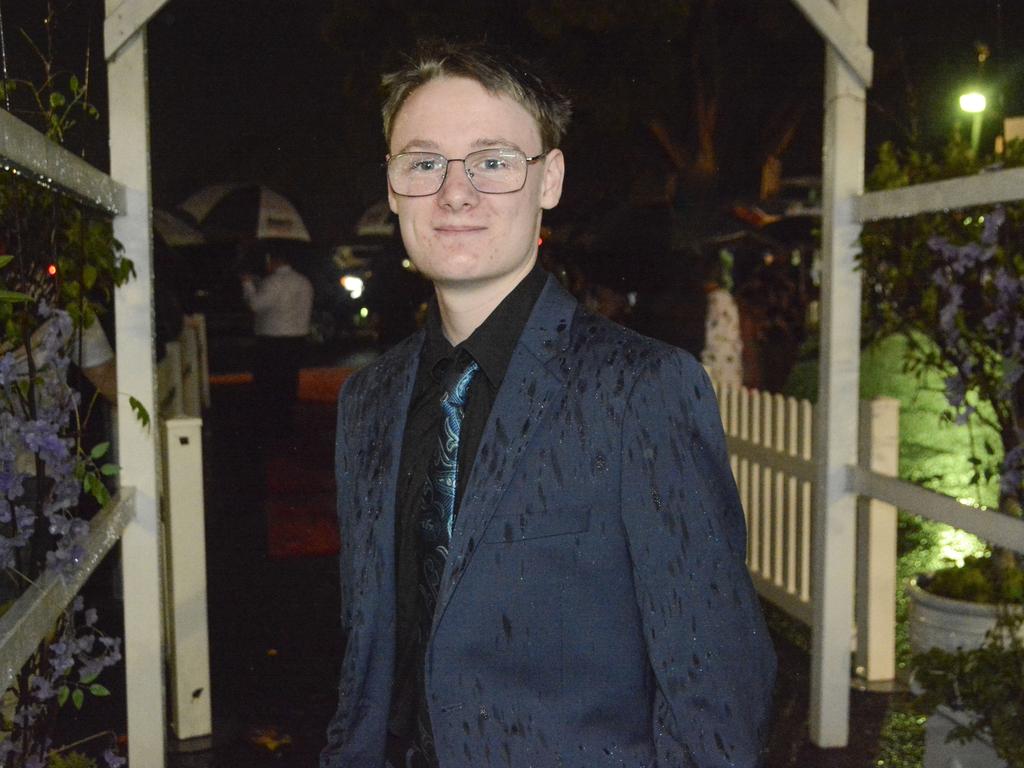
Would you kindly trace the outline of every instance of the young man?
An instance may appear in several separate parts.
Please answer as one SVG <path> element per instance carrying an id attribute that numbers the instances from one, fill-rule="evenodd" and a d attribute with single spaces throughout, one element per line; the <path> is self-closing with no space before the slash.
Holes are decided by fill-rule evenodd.
<path id="1" fill-rule="evenodd" d="M 336 464 L 340 526 L 343 628 L 347 636 L 337 713 L 330 724 L 321 768 L 538 766 L 660 768 L 758 765 L 774 676 L 774 657 L 744 561 L 745 531 L 712 389 L 702 369 L 690 356 L 586 313 L 536 262 L 541 212 L 558 204 L 566 167 L 559 143 L 569 117 L 569 104 L 519 63 L 478 47 L 442 46 L 384 80 L 389 197 L 411 260 L 435 285 L 436 299 L 425 328 L 349 379 L 339 399 Z"/>

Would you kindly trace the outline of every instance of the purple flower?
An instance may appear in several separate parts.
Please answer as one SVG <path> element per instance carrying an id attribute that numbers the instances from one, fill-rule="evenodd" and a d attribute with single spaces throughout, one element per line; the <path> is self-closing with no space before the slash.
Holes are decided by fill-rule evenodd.
<path id="1" fill-rule="evenodd" d="M 1006 215 L 1005 209 L 1001 206 L 998 206 L 985 217 L 984 231 L 981 237 L 981 242 L 986 245 L 994 245 L 997 243 L 999 230 L 1005 221 Z"/>
<path id="2" fill-rule="evenodd" d="M 106 761 L 108 768 L 120 768 L 127 764 L 127 759 L 118 755 L 111 749 L 107 749 L 103 754 L 103 759 Z"/>
<path id="3" fill-rule="evenodd" d="M 948 402 L 955 408 L 959 408 L 964 405 L 966 394 L 966 389 L 964 381 L 958 376 L 950 376 L 945 379 L 946 397 Z"/>
<path id="4" fill-rule="evenodd" d="M 36 699 L 42 702 L 54 697 L 57 693 L 49 679 L 38 675 L 31 675 L 29 685 L 32 694 Z"/>
<path id="5" fill-rule="evenodd" d="M 1006 453 L 1002 466 L 1001 477 L 1001 493 L 1010 494 L 1019 491 L 1024 473 L 1024 442 L 1020 442 L 1011 450 Z M 1018 435 L 1018 439 L 1024 439 L 1024 435 Z"/>

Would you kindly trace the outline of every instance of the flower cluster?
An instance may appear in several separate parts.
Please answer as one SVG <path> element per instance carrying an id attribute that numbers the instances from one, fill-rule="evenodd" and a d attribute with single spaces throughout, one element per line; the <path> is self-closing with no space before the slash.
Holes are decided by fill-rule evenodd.
<path id="1" fill-rule="evenodd" d="M 999 243 L 1000 231 L 1006 221 L 1006 212 L 1000 206 L 985 216 L 979 240 L 957 245 L 944 237 L 932 236 L 927 244 L 939 262 L 930 277 L 939 294 L 938 331 L 935 337 L 940 347 L 943 359 L 952 369 L 945 380 L 947 400 L 957 412 L 957 423 L 965 423 L 977 410 L 967 399 L 968 391 L 976 390 L 993 403 L 998 414 L 1001 408 L 1009 410 L 1002 429 L 1005 450 L 1001 475 L 1002 494 L 1019 493 L 1024 467 L 1024 433 L 1016 423 L 1015 405 L 1019 400 L 1024 371 L 1024 314 L 1020 311 L 1024 300 L 1024 277 L 1018 264 L 1004 252 Z"/>
<path id="2" fill-rule="evenodd" d="M 47 548 L 45 566 L 69 570 L 82 558 L 81 543 L 88 532 L 88 522 L 74 517 L 72 512 L 80 497 L 81 484 L 76 474 L 77 458 L 74 439 L 69 433 L 80 395 L 67 384 L 68 353 L 73 337 L 72 320 L 67 313 L 40 303 L 37 314 L 40 325 L 29 344 L 8 352 L 0 358 L 0 530 L 0 568 L 32 569 L 31 564 L 18 560 L 35 536 L 45 535 L 53 538 L 53 548 Z"/>
<path id="3" fill-rule="evenodd" d="M 84 558 L 83 543 L 89 531 L 89 523 L 77 515 L 87 465 L 98 452 L 86 457 L 80 451 L 73 433 L 80 396 L 67 382 L 74 331 L 70 315 L 40 302 L 35 308 L 35 332 L 0 356 L 0 571 L 0 601 L 14 600 L 22 590 L 12 586 L 36 578 L 47 570 L 70 574 Z M 0 715 L 0 765 L 4 768 L 45 768 L 51 747 L 50 726 L 55 711 L 69 702 L 79 709 L 87 696 L 106 696 L 110 692 L 96 681 L 101 671 L 121 660 L 120 639 L 105 636 L 97 627 L 97 611 L 86 608 L 80 595 L 61 619 L 52 637 L 40 646 L 12 687 L 14 704 Z M 111 768 L 125 764 L 112 747 L 104 757 Z"/>

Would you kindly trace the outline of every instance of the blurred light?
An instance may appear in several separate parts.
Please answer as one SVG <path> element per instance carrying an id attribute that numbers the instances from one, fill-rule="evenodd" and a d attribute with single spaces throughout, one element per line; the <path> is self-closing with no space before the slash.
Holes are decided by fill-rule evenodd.
<path id="1" fill-rule="evenodd" d="M 369 311 L 367 307 L 362 307 L 359 312 L 359 314 L 361 318 L 365 319 L 369 316 Z"/>
<path id="2" fill-rule="evenodd" d="M 959 103 L 960 107 L 964 112 L 971 113 L 981 113 L 986 109 L 987 103 L 986 97 L 982 93 L 976 92 L 963 93 L 959 98 Z"/>
<path id="3" fill-rule="evenodd" d="M 360 298 L 364 290 L 364 281 L 360 278 L 355 276 L 347 275 L 340 278 L 339 283 L 350 295 L 352 299 L 356 299 Z"/>
<path id="4" fill-rule="evenodd" d="M 49 276 L 54 277 L 58 274 L 58 269 L 56 265 L 51 263 L 48 266 L 46 271 Z"/>
<path id="5" fill-rule="evenodd" d="M 937 542 L 941 559 L 952 562 L 958 567 L 962 567 L 967 557 L 983 555 L 987 549 L 985 543 L 976 536 L 961 530 L 949 527 L 943 529 L 938 536 Z M 974 506 L 977 500 L 969 498 L 957 499 L 962 503 Z"/>
<path id="6" fill-rule="evenodd" d="M 543 237 L 539 237 L 538 240 L 537 244 L 539 248 L 543 243 Z"/>
<path id="7" fill-rule="evenodd" d="M 411 261 L 407 258 L 406 258 L 402 260 L 401 264 L 403 268 L 407 269 L 411 269 L 412 265 Z"/>

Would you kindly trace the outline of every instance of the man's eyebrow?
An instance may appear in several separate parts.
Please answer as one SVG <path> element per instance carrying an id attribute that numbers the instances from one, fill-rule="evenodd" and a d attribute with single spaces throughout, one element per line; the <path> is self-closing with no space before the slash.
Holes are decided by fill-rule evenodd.
<path id="1" fill-rule="evenodd" d="M 509 139 L 500 137 L 494 138 L 483 138 L 475 140 L 471 146 L 481 148 L 486 148 L 505 147 L 522 151 L 519 145 Z"/>
<path id="2" fill-rule="evenodd" d="M 414 138 L 405 143 L 405 144 L 396 154 L 411 151 L 422 150 L 439 151 L 439 146 L 436 142 L 426 139 Z"/>

